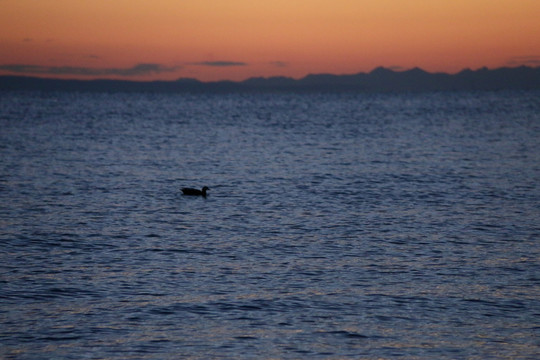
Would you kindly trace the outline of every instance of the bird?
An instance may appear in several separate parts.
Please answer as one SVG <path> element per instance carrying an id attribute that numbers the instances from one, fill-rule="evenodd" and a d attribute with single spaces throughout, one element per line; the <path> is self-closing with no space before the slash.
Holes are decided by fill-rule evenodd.
<path id="1" fill-rule="evenodd" d="M 197 196 L 201 196 L 205 198 L 206 198 L 207 194 L 207 190 L 209 190 L 210 189 L 206 186 L 205 186 L 201 189 L 203 190 L 199 190 L 194 188 L 182 188 L 181 190 L 183 193 L 183 195 Z"/>

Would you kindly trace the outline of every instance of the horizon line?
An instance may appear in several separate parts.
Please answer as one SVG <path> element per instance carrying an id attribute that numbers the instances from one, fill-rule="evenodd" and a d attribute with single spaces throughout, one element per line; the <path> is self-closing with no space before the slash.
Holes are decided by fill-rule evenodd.
<path id="1" fill-rule="evenodd" d="M 0 74 L 0 78 L 9 77 L 32 78 L 50 80 L 81 81 L 114 81 L 146 83 L 157 82 L 175 82 L 184 80 L 196 81 L 204 84 L 221 83 L 219 82 L 240 83 L 255 79 L 285 79 L 297 81 L 305 79 L 311 76 L 343 76 L 368 75 L 382 70 L 394 73 L 406 73 L 412 71 L 420 71 L 431 75 L 435 75 L 439 74 L 453 76 L 468 71 L 476 71 L 487 70 L 492 71 L 502 69 L 515 69 L 522 68 L 535 69 L 540 68 L 540 65 L 536 66 L 523 64 L 514 66 L 506 65 L 491 68 L 484 66 L 475 69 L 468 67 L 463 68 L 456 72 L 434 71 L 429 71 L 417 66 L 409 68 L 405 68 L 397 66 L 378 66 L 369 71 L 362 71 L 351 73 L 312 72 L 300 77 L 295 77 L 283 75 L 261 76 L 256 75 L 248 77 L 242 80 L 234 80 L 225 78 L 218 80 L 201 80 L 194 77 L 179 77 L 175 79 L 166 80 L 160 79 L 138 79 L 118 78 L 117 76 L 124 76 L 121 71 L 128 73 L 134 69 L 149 69 L 150 72 L 159 73 L 161 68 L 166 69 L 162 71 L 170 72 L 174 68 L 168 68 L 158 64 L 137 64 L 131 68 L 125 69 L 85 68 L 57 67 L 45 67 L 34 65 L 24 65 L 6 64 L 0 66 L 0 71 L 4 71 L 13 74 Z M 112 78 L 98 75 L 98 71 L 103 71 L 106 75 L 115 76 Z M 23 70 L 39 68 L 36 72 L 28 72 Z M 69 69 L 75 69 L 74 73 L 68 73 Z M 80 76 L 97 76 L 98 77 L 86 78 Z M 59 69 L 67 70 L 63 74 Z M 129 76 L 137 76 L 131 72 Z M 83 73 L 83 69 L 87 71 Z M 47 69 L 52 71 L 45 71 Z"/>

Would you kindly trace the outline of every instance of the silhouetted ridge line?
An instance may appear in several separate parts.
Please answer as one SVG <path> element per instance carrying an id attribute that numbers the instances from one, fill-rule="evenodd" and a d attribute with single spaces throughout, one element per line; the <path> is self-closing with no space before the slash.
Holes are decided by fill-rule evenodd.
<path id="1" fill-rule="evenodd" d="M 251 78 L 241 82 L 227 81 L 203 82 L 195 79 L 183 78 L 173 81 L 154 81 L 100 80 L 70 80 L 17 76 L 0 76 L 0 90 L 80 91 L 111 92 L 181 92 L 192 93 L 211 92 L 220 93 L 243 92 L 278 92 L 282 91 L 303 92 L 412 92 L 468 90 L 525 90 L 540 89 L 540 67 L 521 66 L 513 68 L 501 68 L 490 70 L 486 68 L 475 70 L 466 69 L 456 74 L 438 73 L 430 73 L 418 68 L 402 71 L 397 71 L 380 67 L 370 72 L 347 75 L 321 74 L 312 74 L 298 80 L 289 77 Z"/>

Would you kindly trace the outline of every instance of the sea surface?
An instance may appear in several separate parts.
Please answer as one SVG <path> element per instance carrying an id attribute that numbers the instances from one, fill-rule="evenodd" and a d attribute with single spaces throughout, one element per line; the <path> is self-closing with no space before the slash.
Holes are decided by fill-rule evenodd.
<path id="1" fill-rule="evenodd" d="M 0 92 L 0 359 L 540 359 L 540 92 L 462 92 L 403 94 L 189 94 Z M 210 187 L 208 198 L 183 196 L 180 187 Z"/>

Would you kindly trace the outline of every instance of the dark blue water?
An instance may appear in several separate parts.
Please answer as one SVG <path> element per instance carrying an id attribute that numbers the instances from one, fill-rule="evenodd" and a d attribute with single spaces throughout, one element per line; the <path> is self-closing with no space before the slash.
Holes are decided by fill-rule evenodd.
<path id="1" fill-rule="evenodd" d="M 540 354 L 540 101 L 539 92 L 458 93 L 363 95 L 200 95 L 37 93 L 0 93 L 0 357 L 7 359 L 273 359 L 403 358 L 410 359 L 536 359 Z M 207 198 L 181 196 L 180 187 L 211 187 Z"/>

